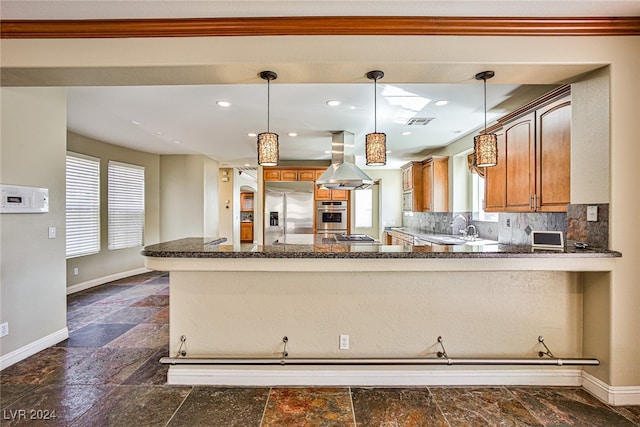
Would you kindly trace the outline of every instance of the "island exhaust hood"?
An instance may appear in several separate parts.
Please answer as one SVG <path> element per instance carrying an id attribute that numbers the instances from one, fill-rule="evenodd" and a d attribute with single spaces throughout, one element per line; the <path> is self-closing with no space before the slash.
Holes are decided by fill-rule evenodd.
<path id="1" fill-rule="evenodd" d="M 320 178 L 315 183 L 327 189 L 356 190 L 370 188 L 375 181 L 355 165 L 354 146 L 354 134 L 344 131 L 332 133 L 332 163 Z"/>

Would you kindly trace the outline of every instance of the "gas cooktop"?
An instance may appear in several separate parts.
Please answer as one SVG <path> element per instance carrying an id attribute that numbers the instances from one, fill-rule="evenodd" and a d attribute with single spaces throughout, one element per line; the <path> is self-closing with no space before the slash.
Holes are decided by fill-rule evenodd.
<path id="1" fill-rule="evenodd" d="M 371 237 L 367 235 L 363 234 L 336 234 L 335 237 L 337 241 L 348 242 L 373 242 L 376 240 Z"/>

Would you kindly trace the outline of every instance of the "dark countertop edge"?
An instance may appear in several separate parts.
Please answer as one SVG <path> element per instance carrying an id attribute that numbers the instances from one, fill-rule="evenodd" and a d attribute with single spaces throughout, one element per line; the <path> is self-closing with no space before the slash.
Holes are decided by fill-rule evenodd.
<path id="1" fill-rule="evenodd" d="M 199 259 L 206 258 L 247 259 L 270 259 L 302 259 L 306 258 L 325 259 L 436 259 L 484 258 L 488 259 L 505 258 L 613 258 L 622 257 L 621 253 L 613 251 L 599 252 L 567 252 L 547 251 L 525 252 L 317 252 L 307 251 L 285 252 L 220 252 L 160 251 L 142 250 L 141 255 L 148 257 L 173 258 L 195 258 Z"/>

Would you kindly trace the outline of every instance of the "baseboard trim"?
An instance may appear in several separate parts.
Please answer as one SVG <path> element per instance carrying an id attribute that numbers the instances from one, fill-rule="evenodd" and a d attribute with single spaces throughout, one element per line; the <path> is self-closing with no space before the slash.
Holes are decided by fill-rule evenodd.
<path id="1" fill-rule="evenodd" d="M 640 386 L 610 386 L 589 373 L 583 372 L 583 388 L 602 401 L 613 406 L 640 405 Z"/>
<path id="2" fill-rule="evenodd" d="M 55 345 L 69 337 L 69 331 L 66 327 L 57 331 L 9 353 L 0 357 L 0 371 L 41 351 Z"/>
<path id="3" fill-rule="evenodd" d="M 529 385 L 552 386 L 580 386 L 582 382 L 582 369 L 544 370 L 532 369 L 522 370 L 482 370 L 478 371 L 462 370 L 342 370 L 331 369 L 306 370 L 284 367 L 273 369 L 223 369 L 212 367 L 177 366 L 169 366 L 167 384 L 180 385 L 258 386 L 448 386 Z"/>
<path id="4" fill-rule="evenodd" d="M 79 292 L 97 286 L 113 281 L 121 279 L 139 274 L 142 274 L 153 270 L 142 267 L 137 269 L 127 271 L 113 274 L 106 276 L 101 277 L 67 287 L 67 295 Z"/>

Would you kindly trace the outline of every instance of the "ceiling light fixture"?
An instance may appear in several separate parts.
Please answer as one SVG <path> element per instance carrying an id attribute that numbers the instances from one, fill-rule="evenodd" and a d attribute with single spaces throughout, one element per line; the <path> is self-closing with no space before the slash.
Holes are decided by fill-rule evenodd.
<path id="1" fill-rule="evenodd" d="M 295 132 L 290 132 L 289 131 L 288 136 L 292 137 L 296 137 L 298 134 Z"/>
<path id="2" fill-rule="evenodd" d="M 386 134 L 377 132 L 377 80 L 384 77 L 384 73 L 379 70 L 369 71 L 366 75 L 368 79 L 374 80 L 374 133 L 370 133 L 366 135 L 365 145 L 366 165 L 373 166 L 382 166 L 386 164 Z"/>
<path id="3" fill-rule="evenodd" d="M 268 88 L 267 101 L 267 132 L 264 132 L 257 135 L 257 144 L 258 164 L 264 166 L 274 166 L 278 165 L 279 151 L 278 134 L 270 132 L 269 124 L 270 104 L 270 82 L 278 77 L 274 71 L 263 71 L 258 74 L 261 78 L 267 81 Z"/>
<path id="4" fill-rule="evenodd" d="M 437 106 L 443 106 L 448 104 L 448 101 L 446 100 L 439 100 L 434 103 Z"/>
<path id="5" fill-rule="evenodd" d="M 474 162 L 476 167 L 484 167 L 495 166 L 497 163 L 497 136 L 494 134 L 487 134 L 487 125 L 486 114 L 487 110 L 486 101 L 486 81 L 495 75 L 494 71 L 485 71 L 475 75 L 475 80 L 483 80 L 484 84 L 484 132 L 474 138 Z"/>
<path id="6" fill-rule="evenodd" d="M 336 100 L 329 100 L 325 102 L 328 106 L 335 107 L 340 105 L 341 103 L 340 101 Z"/>
<path id="7" fill-rule="evenodd" d="M 219 101 L 216 102 L 216 103 L 218 106 L 226 108 L 231 106 L 231 103 L 229 101 L 221 100 Z"/>

